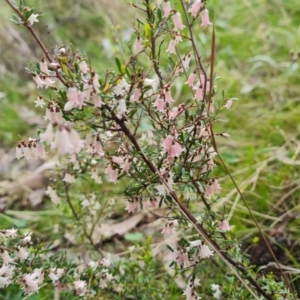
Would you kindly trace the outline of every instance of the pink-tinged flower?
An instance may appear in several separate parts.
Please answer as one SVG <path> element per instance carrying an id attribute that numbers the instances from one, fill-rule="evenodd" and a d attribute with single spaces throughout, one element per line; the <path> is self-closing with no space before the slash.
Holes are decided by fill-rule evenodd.
<path id="1" fill-rule="evenodd" d="M 152 105 L 157 108 L 155 109 L 160 112 L 164 112 L 165 111 L 164 106 L 164 96 L 163 94 L 159 94 L 154 104 Z"/>
<path id="2" fill-rule="evenodd" d="M 195 0 L 194 3 L 193 3 L 188 11 L 189 12 L 190 12 L 193 17 L 196 17 L 201 7 L 202 8 L 204 4 L 202 1 L 203 0 Z"/>
<path id="3" fill-rule="evenodd" d="M 208 25 L 212 25 L 212 24 L 209 20 L 209 13 L 208 9 L 204 9 L 201 13 L 200 16 L 201 14 L 201 21 L 202 21 L 200 26 L 203 27 L 207 27 Z"/>
<path id="4" fill-rule="evenodd" d="M 37 85 L 37 88 L 43 88 L 43 85 L 46 84 L 44 81 L 43 82 L 39 75 L 34 75 L 33 78 Z"/>
<path id="5" fill-rule="evenodd" d="M 185 56 L 182 61 L 182 65 L 185 71 L 187 71 L 189 69 L 189 65 L 191 60 L 191 55 L 189 54 Z"/>
<path id="6" fill-rule="evenodd" d="M 81 92 L 78 91 L 76 87 L 69 87 L 68 90 L 67 97 L 69 101 L 65 104 L 64 110 L 67 111 L 68 111 L 74 108 L 78 108 L 77 107 L 81 109 L 84 104 L 83 99 Z"/>
<path id="7" fill-rule="evenodd" d="M 107 267 L 107 268 L 111 266 L 111 262 L 109 258 L 102 258 L 99 263 L 101 266 Z"/>
<path id="8" fill-rule="evenodd" d="M 51 123 L 49 123 L 47 127 L 45 132 L 40 134 L 40 138 L 41 142 L 47 142 L 49 145 L 52 141 L 54 136 L 53 127 Z"/>
<path id="9" fill-rule="evenodd" d="M 64 275 L 65 271 L 64 269 L 60 268 L 51 268 L 48 275 L 50 279 L 51 279 L 53 284 L 57 284 L 55 283 Z"/>
<path id="10" fill-rule="evenodd" d="M 5 264 L 7 264 L 12 261 L 12 260 L 7 251 L 2 248 L 0 248 L 0 256 Z"/>
<path id="11" fill-rule="evenodd" d="M 67 153 L 76 153 L 80 152 L 80 151 L 84 146 L 84 141 L 80 139 L 80 137 L 77 131 L 71 128 L 67 128 L 69 129 L 69 140 L 72 146 L 73 150 L 70 152 Z"/>
<path id="12" fill-rule="evenodd" d="M 134 45 L 134 49 L 139 50 L 141 50 L 142 49 L 140 37 L 137 37 Z"/>
<path id="13" fill-rule="evenodd" d="M 213 251 L 211 251 L 207 245 L 203 242 L 202 241 L 202 245 L 200 247 L 199 255 L 200 259 L 203 259 L 208 258 L 213 255 Z"/>
<path id="14" fill-rule="evenodd" d="M 184 151 L 180 144 L 177 142 L 173 141 L 173 143 L 171 147 L 170 153 L 170 157 L 175 158 L 175 157 L 179 157 L 182 152 Z"/>
<path id="15" fill-rule="evenodd" d="M 65 175 L 63 179 L 64 182 L 69 183 L 71 184 L 75 182 L 75 176 L 71 174 L 67 173 L 65 173 Z"/>
<path id="16" fill-rule="evenodd" d="M 169 119 L 171 120 L 175 120 L 177 117 L 178 116 L 185 110 L 184 104 L 180 104 L 178 107 L 174 107 L 172 111 L 171 113 L 170 111 Z"/>
<path id="17" fill-rule="evenodd" d="M 138 87 L 138 88 L 135 89 L 133 96 L 131 101 L 133 102 L 137 102 L 138 101 L 140 97 L 142 92 L 141 90 L 142 89 Z"/>
<path id="18" fill-rule="evenodd" d="M 196 286 L 200 285 L 200 280 L 196 277 L 195 279 L 191 278 L 188 283 L 186 289 L 184 290 L 183 295 L 185 295 L 186 299 L 187 300 L 198 300 L 202 298 L 200 297 L 198 297 L 198 295 L 195 289 Z"/>
<path id="19" fill-rule="evenodd" d="M 19 159 L 24 156 L 27 159 L 39 159 L 37 158 L 42 157 L 46 154 L 40 148 L 40 146 L 38 147 L 37 141 L 34 139 L 29 138 L 27 142 L 25 141 L 20 142 L 16 148 L 16 157 Z"/>
<path id="20" fill-rule="evenodd" d="M 210 196 L 214 194 L 214 193 L 219 191 L 220 189 L 221 191 L 221 188 L 217 180 L 215 179 L 213 179 L 210 183 L 206 185 L 205 190 L 205 192 L 206 196 Z"/>
<path id="21" fill-rule="evenodd" d="M 161 233 L 166 234 L 173 234 L 175 232 L 175 228 L 178 227 L 178 221 L 176 220 L 172 220 L 174 221 L 170 221 L 165 224 L 164 228 L 163 228 Z"/>
<path id="22" fill-rule="evenodd" d="M 188 79 L 185 83 L 186 84 L 190 86 L 191 88 L 193 85 L 194 81 L 196 77 L 196 71 L 195 71 L 191 73 Z"/>
<path id="23" fill-rule="evenodd" d="M 93 144 L 94 149 L 93 153 L 95 153 L 101 156 L 105 155 L 104 154 L 104 151 L 103 151 L 99 136 L 96 136 L 96 137 Z"/>
<path id="24" fill-rule="evenodd" d="M 44 75 L 43 79 L 46 86 L 45 88 L 50 88 L 48 87 L 54 86 L 52 85 L 56 82 L 53 80 L 52 81 L 49 77 L 45 77 Z"/>
<path id="25" fill-rule="evenodd" d="M 156 4 L 157 6 L 161 5 L 161 4 L 163 0 L 156 0 Z"/>
<path id="26" fill-rule="evenodd" d="M 182 22 L 181 15 L 179 12 L 176 12 L 172 17 L 174 25 L 174 30 L 177 31 L 181 29 L 184 29 L 185 27 Z"/>
<path id="27" fill-rule="evenodd" d="M 157 208 L 159 204 L 158 198 L 157 200 L 156 198 L 152 199 L 150 197 L 150 204 L 152 208 Z"/>
<path id="28" fill-rule="evenodd" d="M 103 103 L 101 97 L 97 94 L 93 94 L 92 99 L 93 102 L 95 107 L 101 108 L 101 107 Z"/>
<path id="29" fill-rule="evenodd" d="M 226 105 L 225 103 L 224 107 L 229 110 L 231 107 L 233 103 L 234 102 L 230 99 L 228 101 L 227 99 Z"/>
<path id="30" fill-rule="evenodd" d="M 118 114 L 122 115 L 121 116 L 125 115 L 128 110 L 127 111 L 126 100 L 122 98 L 123 99 L 119 99 L 119 104 L 117 110 L 118 108 Z"/>
<path id="31" fill-rule="evenodd" d="M 177 44 L 182 41 L 182 36 L 177 32 L 176 31 L 175 38 L 176 44 Z"/>
<path id="32" fill-rule="evenodd" d="M 89 70 L 88 66 L 84 60 L 82 60 L 79 64 L 79 68 L 83 74 L 86 74 Z"/>
<path id="33" fill-rule="evenodd" d="M 221 231 L 226 232 L 230 231 L 231 230 L 231 226 L 229 225 L 229 221 L 227 220 L 222 220 L 219 225 L 218 227 Z"/>
<path id="34" fill-rule="evenodd" d="M 78 280 L 73 282 L 74 290 L 77 296 L 84 296 L 87 292 L 87 283 L 85 281 L 81 280 Z"/>
<path id="35" fill-rule="evenodd" d="M 71 153 L 76 152 L 74 148 L 75 148 L 73 144 L 72 143 L 70 136 L 70 131 L 64 127 L 58 129 L 56 132 L 54 140 L 51 145 L 52 149 L 57 149 L 59 153 L 63 154 L 67 153 Z"/>
<path id="36" fill-rule="evenodd" d="M 119 167 L 122 163 L 123 165 L 123 157 L 112 156 L 112 162 L 113 162 L 119 165 Z"/>
<path id="37" fill-rule="evenodd" d="M 13 229 L 0 230 L 0 237 L 9 238 L 13 238 L 17 236 L 17 229 L 11 228 Z"/>
<path id="38" fill-rule="evenodd" d="M 171 135 L 168 135 L 163 142 L 162 146 L 163 146 L 165 152 L 169 152 L 172 146 L 174 139 Z"/>
<path id="39" fill-rule="evenodd" d="M 188 267 L 190 263 L 188 254 L 185 249 L 183 250 L 182 250 L 179 248 L 173 252 L 173 260 L 176 261 L 179 265 L 183 265 L 184 268 Z"/>
<path id="40" fill-rule="evenodd" d="M 163 91 L 165 98 L 166 103 L 170 103 L 169 104 L 174 101 L 172 98 L 170 88 L 169 86 L 165 87 L 164 87 Z"/>
<path id="41" fill-rule="evenodd" d="M 165 1 L 163 5 L 163 10 L 165 19 L 166 18 L 168 18 L 169 14 L 170 16 L 171 10 L 171 6 L 170 1 Z"/>
<path id="42" fill-rule="evenodd" d="M 21 281 L 21 284 L 23 284 L 23 287 L 25 294 L 29 295 L 30 294 L 37 293 L 39 289 L 39 286 L 36 280 L 33 280 L 36 278 L 31 274 L 28 274 L 24 275 Z"/>
<path id="43" fill-rule="evenodd" d="M 128 200 L 127 205 L 125 209 L 126 211 L 127 209 L 128 213 L 133 213 L 136 211 L 134 210 L 140 211 L 141 208 L 140 203 L 137 199 L 133 199 L 135 200 L 129 201 Z"/>
<path id="44" fill-rule="evenodd" d="M 49 75 L 48 65 L 46 61 L 43 59 L 42 59 L 40 63 L 39 62 L 41 72 L 45 74 L 45 75 Z"/>
<path id="45" fill-rule="evenodd" d="M 108 175 L 110 183 L 111 182 L 115 183 L 117 182 L 118 174 L 119 176 L 118 169 L 114 169 L 110 163 L 106 169 L 105 173 Z"/>
<path id="46" fill-rule="evenodd" d="M 127 173 L 128 174 L 132 163 L 132 159 L 131 158 L 127 158 L 121 166 L 122 170 L 123 171 Z"/>
<path id="47" fill-rule="evenodd" d="M 114 278 L 112 274 L 108 273 L 109 272 L 105 269 L 101 271 L 99 286 L 102 288 L 106 288 L 108 286 L 107 283 L 108 282 L 112 281 Z"/>
<path id="48" fill-rule="evenodd" d="M 27 20 L 30 24 L 32 27 L 33 23 L 38 22 L 40 21 L 36 18 L 40 15 L 39 14 L 35 14 L 33 12 Z"/>
<path id="49" fill-rule="evenodd" d="M 172 53 L 170 54 L 174 54 L 176 53 L 176 49 L 175 47 L 177 43 L 175 38 L 173 38 L 170 42 L 166 51 L 167 52 Z"/>
<path id="50" fill-rule="evenodd" d="M 18 251 L 17 253 L 18 257 L 22 260 L 27 259 L 28 255 L 28 250 L 27 252 L 26 248 L 22 247 L 18 247 Z"/>
<path id="51" fill-rule="evenodd" d="M 39 157 L 43 157 L 47 155 L 46 154 L 44 146 L 42 143 L 37 143 L 37 151 L 39 155 Z"/>
<path id="52" fill-rule="evenodd" d="M 203 100 L 203 86 L 201 84 L 197 87 L 196 91 L 195 98 L 197 100 Z"/>

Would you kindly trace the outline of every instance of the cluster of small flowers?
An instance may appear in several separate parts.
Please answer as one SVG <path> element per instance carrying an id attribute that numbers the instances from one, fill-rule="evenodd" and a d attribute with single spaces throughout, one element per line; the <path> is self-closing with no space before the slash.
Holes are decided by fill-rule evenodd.
<path id="1" fill-rule="evenodd" d="M 70 125 L 66 123 L 58 125 L 58 124 L 53 125 L 49 123 L 45 132 L 40 135 L 40 140 L 50 145 L 52 149 L 57 149 L 58 153 L 63 154 L 70 153 L 68 154 L 77 153 L 82 149 L 84 145 L 84 141 L 80 139 L 80 137 L 77 131 L 73 129 Z"/>
<path id="2" fill-rule="evenodd" d="M 123 157 L 119 156 L 113 156 L 112 155 L 110 164 L 107 167 L 105 172 L 108 176 L 109 177 L 109 181 L 112 182 L 116 183 L 118 177 L 121 173 L 122 172 L 129 173 L 131 165 L 134 159 L 127 155 L 126 156 L 127 152 L 124 148 L 120 147 L 118 151 L 122 152 Z"/>
<path id="3" fill-rule="evenodd" d="M 161 233 L 166 234 L 173 234 L 175 231 L 176 227 L 178 227 L 178 225 L 179 225 L 177 220 L 175 219 L 176 220 L 168 221 L 163 228 Z"/>
<path id="4" fill-rule="evenodd" d="M 199 260 L 208 258 L 212 256 L 214 252 L 209 249 L 209 248 L 204 242 L 200 240 L 195 240 L 197 241 L 191 241 L 189 247 L 179 247 L 173 252 L 172 256 L 174 261 L 181 266 L 185 268 L 187 268 L 199 262 Z M 196 253 L 195 250 L 195 246 L 196 248 Z"/>
<path id="5" fill-rule="evenodd" d="M 26 159 L 33 159 L 44 158 L 46 154 L 44 147 L 41 141 L 36 139 L 29 138 L 27 141 L 20 141 L 16 148 L 16 158 L 19 159 L 24 156 Z"/>
<path id="6" fill-rule="evenodd" d="M 145 201 L 136 197 L 130 200 L 129 200 L 125 209 L 126 211 L 127 209 L 128 213 L 132 213 L 136 211 L 134 210 L 140 211 L 143 207 L 143 209 L 150 208 L 157 208 L 158 206 L 158 200 L 155 198 L 150 198 L 150 200 L 149 201 Z"/>
<path id="7" fill-rule="evenodd" d="M 187 286 L 183 293 L 183 294 L 186 298 L 186 300 L 199 300 L 202 298 L 200 297 L 199 297 L 195 289 L 196 289 L 197 286 L 200 286 L 200 281 L 196 276 L 195 278 L 191 278 L 188 282 Z"/>
<path id="8" fill-rule="evenodd" d="M 3 263 L 0 269 L 0 288 L 4 288 L 13 283 L 19 283 L 23 284 L 24 280 L 27 282 L 28 276 L 24 275 L 20 272 L 19 266 L 21 262 L 27 259 L 30 253 L 27 251 L 27 247 L 30 243 L 31 239 L 31 233 L 25 233 L 22 238 L 17 235 L 17 229 L 13 229 L 0 230 L 0 237 L 4 238 L 5 240 L 10 239 L 14 239 L 10 241 L 13 243 L 15 242 L 17 246 L 6 248 L 8 247 L 0 246 L 0 256 L 3 262 Z M 28 287 L 24 287 L 25 292 L 31 293 L 35 288 L 35 286 L 29 284 Z M 36 290 L 38 290 L 38 285 Z"/>
<path id="9" fill-rule="evenodd" d="M 51 78 L 56 77 L 55 72 L 48 69 L 48 65 L 44 58 L 43 57 L 41 61 L 39 64 L 40 73 L 33 74 L 33 79 L 36 83 L 37 84 L 37 88 L 44 88 L 42 87 L 48 88 L 53 86 L 55 82 L 54 80 L 51 80 Z M 52 63 L 51 62 L 50 67 L 54 68 L 58 67 L 56 63 Z"/>
<path id="10" fill-rule="evenodd" d="M 172 19 L 174 26 L 173 32 L 173 36 L 166 51 L 167 52 L 174 54 L 176 54 L 176 45 L 183 40 L 182 39 L 182 38 L 180 34 L 179 35 L 179 30 L 186 28 L 182 21 L 181 15 L 178 11 L 174 10 L 172 10 L 171 6 L 170 1 L 165 1 L 163 4 L 164 19 L 165 18 L 167 19 L 172 13 Z M 201 15 L 201 27 L 207 27 L 208 25 L 212 25 L 212 24 L 209 20 L 209 12 L 208 10 L 204 8 L 204 1 L 200 0 L 196 0 L 191 6 L 188 11 L 189 11 L 194 18 L 196 18 L 201 10 L 200 17 Z"/>

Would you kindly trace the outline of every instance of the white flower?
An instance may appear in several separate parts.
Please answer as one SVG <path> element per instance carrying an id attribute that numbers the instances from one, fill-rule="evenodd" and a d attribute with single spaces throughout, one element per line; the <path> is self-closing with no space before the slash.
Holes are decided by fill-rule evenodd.
<path id="1" fill-rule="evenodd" d="M 32 13 L 28 19 L 27 21 L 31 24 L 29 25 L 33 25 L 34 22 L 38 22 L 40 21 L 36 18 L 40 15 L 38 14 L 36 14 Z"/>
<path id="2" fill-rule="evenodd" d="M 9 285 L 12 281 L 12 279 L 15 267 L 11 265 L 3 264 L 1 268 L 0 269 L 0 288 L 3 288 Z"/>
<path id="3" fill-rule="evenodd" d="M 85 61 L 84 60 L 79 63 L 79 67 L 82 73 L 86 74 L 87 73 L 89 69 Z"/>
<path id="4" fill-rule="evenodd" d="M 63 180 L 64 181 L 67 183 L 70 183 L 71 184 L 75 182 L 75 178 L 74 175 L 67 173 L 66 172 Z"/>
<path id="5" fill-rule="evenodd" d="M 65 272 L 65 270 L 61 268 L 56 268 L 58 269 L 52 268 L 51 268 L 49 273 L 48 275 L 54 285 L 56 281 L 58 281 Z"/>
<path id="6" fill-rule="evenodd" d="M 24 247 L 19 247 L 18 250 L 17 254 L 21 260 L 23 260 L 27 258 L 28 257 L 28 253 Z"/>
<path id="7" fill-rule="evenodd" d="M 219 285 L 215 284 L 211 284 L 211 288 L 213 292 L 214 291 L 213 297 L 216 299 L 220 299 L 221 295 L 221 290 Z"/>
<path id="8" fill-rule="evenodd" d="M 124 114 L 128 111 L 127 108 L 125 99 L 120 99 L 119 102 L 118 109 L 118 113 L 121 115 L 126 115 Z"/>
<path id="9" fill-rule="evenodd" d="M 211 251 L 207 245 L 203 243 L 202 242 L 202 246 L 201 244 L 199 255 L 201 259 L 209 258 L 209 257 L 213 255 L 213 251 Z"/>
<path id="10" fill-rule="evenodd" d="M 43 88 L 43 85 L 46 84 L 44 81 L 43 82 L 39 75 L 34 75 L 33 78 L 37 85 L 37 88 Z"/>
<path id="11" fill-rule="evenodd" d="M 87 285 L 85 281 L 81 280 L 76 280 L 78 281 L 74 281 L 73 283 L 75 291 L 78 296 L 82 296 L 87 292 L 86 287 Z"/>
<path id="12" fill-rule="evenodd" d="M 0 237 L 6 237 L 4 238 L 12 237 L 16 237 L 17 235 L 17 229 L 11 228 L 13 229 L 0 230 Z"/>
<path id="13" fill-rule="evenodd" d="M 44 108 L 42 107 L 46 104 L 45 103 L 43 99 L 43 97 L 39 96 L 38 95 L 38 99 L 35 101 L 33 102 L 37 105 L 34 106 L 39 107 Z"/>
<path id="14" fill-rule="evenodd" d="M 39 285 L 42 284 L 44 277 L 44 275 L 41 269 L 35 269 L 33 273 L 27 274 L 23 276 L 23 278 L 22 282 L 24 286 L 23 287 L 24 291 L 26 294 L 30 294 L 38 292 L 39 288 Z"/>
<path id="15" fill-rule="evenodd" d="M 25 246 L 30 243 L 31 239 L 31 234 L 33 233 L 29 232 L 27 232 L 26 231 L 25 236 L 22 240 L 22 241 L 21 245 L 24 246 Z"/>
<path id="16" fill-rule="evenodd" d="M 0 249 L 0 255 L 4 263 L 8 263 L 12 261 L 12 260 L 7 251 L 1 248 Z"/>
<path id="17" fill-rule="evenodd" d="M 48 186 L 47 191 L 46 189 L 45 194 L 49 196 L 51 200 L 54 204 L 59 204 L 60 202 L 60 198 L 57 194 L 55 190 L 50 186 Z"/>

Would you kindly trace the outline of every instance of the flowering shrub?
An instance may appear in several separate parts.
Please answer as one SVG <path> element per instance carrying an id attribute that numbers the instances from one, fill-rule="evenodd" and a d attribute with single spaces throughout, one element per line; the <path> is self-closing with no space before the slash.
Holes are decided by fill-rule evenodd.
<path id="1" fill-rule="evenodd" d="M 165 236 L 174 235 L 176 242 L 167 243 L 170 256 L 168 268 L 174 271 L 173 276 L 184 279 L 183 297 L 188 300 L 213 298 L 219 299 L 279 299 L 292 296 L 287 286 L 271 277 L 256 280 L 245 256 L 241 253 L 238 243 L 226 235 L 232 229 L 224 214 L 213 210 L 212 205 L 217 202 L 221 187 L 215 174 L 216 156 L 223 165 L 214 137 L 228 137 L 226 130 L 215 132 L 214 125 L 220 112 L 224 109 L 231 109 L 234 101 L 219 95 L 215 82 L 214 66 L 215 40 L 214 26 L 209 17 L 206 1 L 136 1 L 131 4 L 141 17 L 134 26 L 131 52 L 126 62 L 116 58 L 117 69 L 95 71 L 86 56 L 69 45 L 57 46 L 52 53 L 44 45 L 34 30 L 34 23 L 40 21 L 40 15 L 20 1 L 19 5 L 6 1 L 16 13 L 11 20 L 29 30 L 44 54 L 43 58 L 26 69 L 36 84 L 38 96 L 36 106 L 42 109 L 46 106 L 44 127 L 35 137 L 20 141 L 16 148 L 16 158 L 34 159 L 45 158 L 49 153 L 58 154 L 59 160 L 55 173 L 58 180 L 48 186 L 46 194 L 54 204 L 66 207 L 68 218 L 74 222 L 68 233 L 68 239 L 88 244 L 89 256 L 76 262 L 63 254 L 58 254 L 37 242 L 31 247 L 31 233 L 20 235 L 16 229 L 2 230 L 0 285 L 3 289 L 14 283 L 19 285 L 26 295 L 37 293 L 42 286 L 52 284 L 56 292 L 61 294 L 62 298 L 73 296 L 94 300 L 106 294 L 111 299 L 124 299 L 125 295 L 135 299 L 163 299 L 168 297 L 164 287 L 148 285 L 146 279 L 155 276 L 155 268 L 150 245 L 145 246 L 145 251 L 138 255 L 130 253 L 126 259 L 110 254 L 104 254 L 99 246 L 101 240 L 97 235 L 115 208 L 115 199 L 105 199 L 101 192 L 108 183 L 115 184 L 117 193 L 121 189 L 124 210 L 132 214 L 150 209 L 160 222 L 158 232 Z M 195 27 L 212 36 L 211 54 L 209 62 L 203 58 L 194 36 Z M 212 266 L 225 268 L 232 275 L 225 280 L 210 274 Z M 204 277 L 210 284 L 210 288 L 202 289 L 201 281 Z M 114 228 L 114 234 L 121 232 L 123 228 Z"/>

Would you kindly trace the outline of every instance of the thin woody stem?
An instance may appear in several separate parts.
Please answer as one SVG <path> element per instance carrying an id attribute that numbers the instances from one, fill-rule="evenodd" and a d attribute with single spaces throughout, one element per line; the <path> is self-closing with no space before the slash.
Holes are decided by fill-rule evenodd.
<path id="1" fill-rule="evenodd" d="M 31 34 L 33 36 L 37 43 L 44 53 L 49 62 L 52 63 L 53 61 L 52 57 L 51 57 L 49 52 L 41 40 L 37 35 L 33 29 L 24 18 L 19 9 L 13 5 L 10 0 L 6 0 L 6 1 L 11 8 L 15 11 L 22 20 L 23 22 L 24 27 L 26 27 Z M 66 82 L 65 81 L 62 77 L 58 70 L 55 70 L 57 78 L 66 86 L 67 86 Z"/>
<path id="2" fill-rule="evenodd" d="M 210 238 L 205 230 L 198 222 L 188 209 L 183 205 L 181 204 L 177 195 L 169 186 L 165 179 L 161 175 L 154 164 L 152 162 L 143 152 L 136 139 L 128 128 L 125 124 L 124 120 L 117 117 L 113 111 L 107 106 L 106 107 L 111 113 L 112 117 L 132 143 L 136 149 L 143 160 L 154 174 L 158 175 L 162 183 L 166 188 L 173 199 L 176 205 L 180 211 L 193 226 L 196 230 L 202 237 L 215 251 L 245 286 L 255 299 L 259 299 L 244 280 L 237 272 L 233 267 L 233 266 L 245 276 L 250 283 L 254 286 L 258 293 L 264 297 L 269 300 L 273 300 L 273 297 L 266 293 L 262 288 L 257 281 L 252 278 L 245 267 L 244 267 L 239 263 L 235 261 L 222 251 L 219 245 L 214 241 Z"/>

